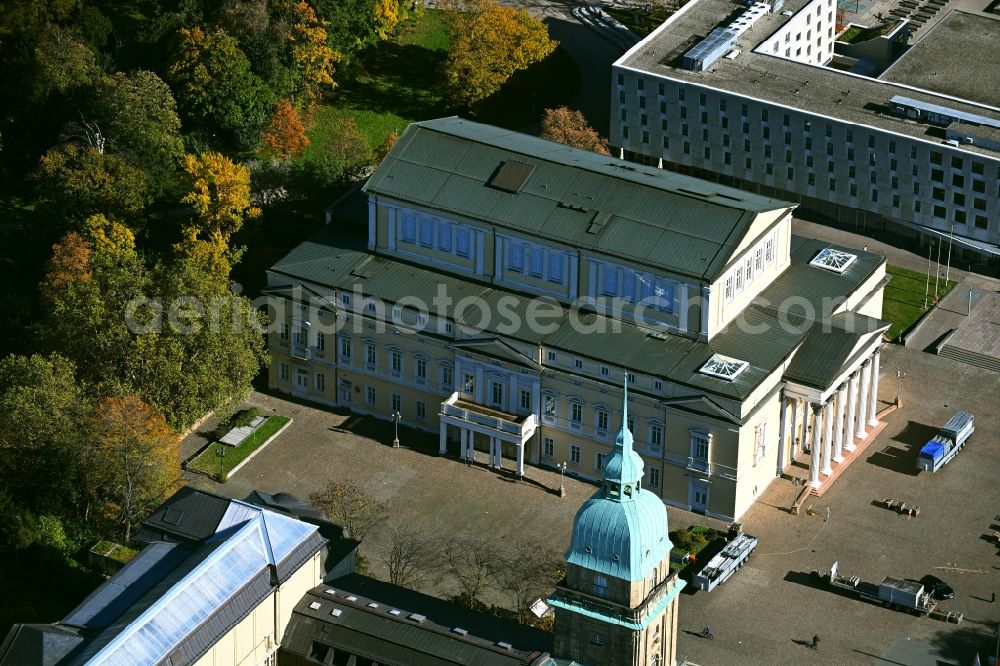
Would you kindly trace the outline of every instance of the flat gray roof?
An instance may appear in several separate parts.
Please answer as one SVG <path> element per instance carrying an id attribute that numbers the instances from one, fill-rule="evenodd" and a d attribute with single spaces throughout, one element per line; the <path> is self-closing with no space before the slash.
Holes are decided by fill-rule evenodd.
<path id="1" fill-rule="evenodd" d="M 694 0 L 615 64 L 647 72 L 854 123 L 862 124 L 938 143 L 942 142 L 941 130 L 889 115 L 888 102 L 895 94 L 999 120 L 1000 110 L 988 105 L 1000 103 L 1000 68 L 995 45 L 1000 29 L 1000 19 L 979 12 L 966 22 L 962 12 L 952 11 L 938 20 L 949 18 L 938 39 L 930 28 L 927 53 L 916 49 L 913 67 L 905 62 L 909 54 L 888 70 L 903 66 L 887 80 L 852 75 L 831 68 L 807 64 L 752 51 L 790 19 L 780 13 L 763 15 L 736 43 L 741 52 L 735 59 L 721 58 L 703 73 L 680 68 L 681 56 L 715 27 L 727 25 L 742 9 L 729 0 Z M 943 50 L 953 58 L 941 57 L 940 76 L 916 74 L 904 84 L 908 72 Z M 808 0 L 788 0 L 781 11 L 798 12 Z M 965 144 L 961 149 L 1000 158 L 996 152 Z M 961 94 L 974 99 L 968 102 L 948 98 L 947 94 Z M 906 85 L 936 88 L 938 92 L 916 91 Z M 951 82 L 932 85 L 939 79 L 947 79 Z M 886 11 L 895 3 L 886 3 Z"/>
<path id="2" fill-rule="evenodd" d="M 959 11 L 950 11 L 882 75 L 881 79 L 936 91 L 946 95 L 977 101 L 993 106 L 1000 106 L 1000 50 L 996 47 L 1000 38 L 1000 19 Z"/>

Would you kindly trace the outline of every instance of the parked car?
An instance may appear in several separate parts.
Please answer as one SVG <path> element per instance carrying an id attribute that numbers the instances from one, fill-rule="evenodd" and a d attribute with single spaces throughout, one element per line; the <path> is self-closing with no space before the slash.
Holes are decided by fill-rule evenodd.
<path id="1" fill-rule="evenodd" d="M 941 579 L 931 575 L 926 575 L 918 581 L 923 584 L 927 590 L 933 594 L 934 598 L 940 600 L 953 598 L 955 595 L 953 588 Z"/>

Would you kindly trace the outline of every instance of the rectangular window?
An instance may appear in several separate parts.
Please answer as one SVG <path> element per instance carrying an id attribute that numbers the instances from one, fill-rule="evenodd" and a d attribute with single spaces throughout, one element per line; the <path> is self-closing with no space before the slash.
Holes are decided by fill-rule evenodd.
<path id="1" fill-rule="evenodd" d="M 376 391 L 375 387 L 371 386 L 366 386 L 366 404 L 373 407 L 376 403 Z"/>
<path id="2" fill-rule="evenodd" d="M 434 222 L 430 219 L 421 219 L 421 234 L 420 241 L 421 245 L 428 248 L 433 247 L 434 235 Z"/>
<path id="3" fill-rule="evenodd" d="M 471 373 L 465 373 L 463 379 L 463 393 L 470 395 L 475 395 L 475 374 Z"/>
<path id="4" fill-rule="evenodd" d="M 523 272 L 524 268 L 524 246 L 516 242 L 511 244 L 510 251 L 509 269 L 518 272 Z"/>
<path id="5" fill-rule="evenodd" d="M 600 368 L 600 372 L 601 376 L 605 376 L 605 377 L 609 375 L 609 370 L 608 366 L 603 366 L 603 364 Z"/>
<path id="6" fill-rule="evenodd" d="M 531 249 L 531 274 L 536 277 L 542 277 L 543 273 L 543 269 L 544 249 L 536 247 Z"/>
<path id="7" fill-rule="evenodd" d="M 617 271 L 615 268 L 608 266 L 604 266 L 604 294 L 609 295 L 615 295 L 617 291 Z"/>
<path id="8" fill-rule="evenodd" d="M 415 235 L 415 220 L 412 213 L 404 213 L 403 218 L 401 232 L 401 241 L 409 243 L 415 243 L 416 238 Z"/>
<path id="9" fill-rule="evenodd" d="M 289 381 L 289 369 L 288 365 L 284 363 L 279 363 L 279 379 L 282 381 Z"/>
<path id="10" fill-rule="evenodd" d="M 494 381 L 491 385 L 491 405 L 502 408 L 504 405 L 504 390 L 505 386 L 503 382 Z"/>
<path id="11" fill-rule="evenodd" d="M 570 463 L 574 465 L 579 465 L 581 457 L 581 449 L 579 445 L 570 445 Z"/>
<path id="12" fill-rule="evenodd" d="M 547 353 L 547 361 L 550 362 L 556 362 L 557 358 L 557 353 L 553 350 L 548 350 Z"/>
<path id="13" fill-rule="evenodd" d="M 438 249 L 445 252 L 452 252 L 452 229 L 450 224 L 443 222 L 439 222 L 438 239 Z"/>
<path id="14" fill-rule="evenodd" d="M 563 274 L 563 267 L 564 255 L 559 252 L 549 252 L 549 269 L 548 280 L 558 284 L 562 284 L 564 279 Z"/>
<path id="15" fill-rule="evenodd" d="M 531 411 L 531 391 L 523 389 L 519 393 L 520 397 L 519 404 L 521 410 L 527 411 Z"/>
<path id="16" fill-rule="evenodd" d="M 452 366 L 446 365 L 442 365 L 440 369 L 440 383 L 443 388 L 452 388 L 454 381 L 454 370 Z"/>
<path id="17" fill-rule="evenodd" d="M 340 336 L 340 360 L 346 365 L 351 365 L 352 349 L 352 345 L 351 338 Z"/>
<path id="18" fill-rule="evenodd" d="M 377 366 L 377 350 L 375 345 L 370 343 L 366 343 L 366 363 L 369 369 L 375 369 Z"/>
<path id="19" fill-rule="evenodd" d="M 416 416 L 417 420 L 423 421 L 426 420 L 426 402 L 418 399 L 415 403 L 415 408 Z"/>
<path id="20" fill-rule="evenodd" d="M 694 459 L 702 461 L 708 460 L 710 449 L 710 444 L 711 436 L 703 432 L 692 432 L 691 437 L 691 455 Z"/>
<path id="21" fill-rule="evenodd" d="M 596 632 L 592 632 L 590 640 L 591 644 L 597 646 L 603 646 L 604 640 L 602 634 Z"/>
<path id="22" fill-rule="evenodd" d="M 552 458 L 554 454 L 554 440 L 548 436 L 543 439 L 542 456 Z"/>
<path id="23" fill-rule="evenodd" d="M 579 358 L 574 358 L 574 368 L 579 370 L 583 368 L 583 363 L 581 359 Z"/>
<path id="24" fill-rule="evenodd" d="M 608 431 L 608 412 L 603 410 L 598 410 L 596 413 L 596 426 L 597 430 L 602 431 Z"/>
<path id="25" fill-rule="evenodd" d="M 605 454 L 601 452 L 597 452 L 595 455 L 595 470 L 602 470 L 604 464 L 605 458 Z"/>
<path id="26" fill-rule="evenodd" d="M 324 333 L 316 333 L 315 347 L 318 352 L 325 352 L 325 337 L 326 337 Z"/>
<path id="27" fill-rule="evenodd" d="M 279 339 L 282 341 L 287 342 L 289 338 L 289 325 L 282 321 L 279 325 Z"/>
<path id="28" fill-rule="evenodd" d="M 582 404 L 574 402 L 575 403 L 571 403 L 571 414 L 570 421 L 578 425 L 582 423 Z"/>
<path id="29" fill-rule="evenodd" d="M 401 398 L 400 394 L 392 393 L 390 397 L 390 410 L 393 412 L 401 412 Z"/>
<path id="30" fill-rule="evenodd" d="M 663 426 L 654 423 L 649 425 L 649 443 L 651 448 L 658 449 L 663 445 Z"/>
<path id="31" fill-rule="evenodd" d="M 321 393 L 325 391 L 325 374 L 321 373 L 317 373 L 315 376 L 315 385 L 316 391 Z"/>
<path id="32" fill-rule="evenodd" d="M 659 488 L 660 484 L 660 468 L 650 467 L 647 471 L 648 486 L 652 488 Z"/>
<path id="33" fill-rule="evenodd" d="M 470 251 L 471 234 L 470 230 L 466 228 L 460 228 L 458 235 L 458 245 L 457 254 L 461 256 L 468 257 L 470 256 Z"/>
<path id="34" fill-rule="evenodd" d="M 416 358 L 415 363 L 415 376 L 418 384 L 422 384 L 426 383 L 427 360 L 423 358 Z"/>
<path id="35" fill-rule="evenodd" d="M 653 383 L 653 389 L 656 391 L 662 391 L 663 387 L 662 381 L 660 380 L 654 380 Z"/>
<path id="36" fill-rule="evenodd" d="M 544 416 L 550 419 L 555 417 L 556 413 L 556 401 L 554 395 L 545 395 L 543 400 L 544 404 Z"/>

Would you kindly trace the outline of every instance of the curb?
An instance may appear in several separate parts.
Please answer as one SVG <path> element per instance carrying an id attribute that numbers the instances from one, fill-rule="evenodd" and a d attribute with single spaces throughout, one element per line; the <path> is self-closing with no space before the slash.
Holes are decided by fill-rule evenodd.
<path id="1" fill-rule="evenodd" d="M 290 416 L 289 421 L 284 424 L 281 428 L 259 446 L 248 456 L 242 461 L 230 470 L 226 475 L 226 480 L 227 480 L 234 475 L 244 466 L 248 463 L 259 453 L 267 447 L 270 443 L 287 429 L 294 421 Z"/>

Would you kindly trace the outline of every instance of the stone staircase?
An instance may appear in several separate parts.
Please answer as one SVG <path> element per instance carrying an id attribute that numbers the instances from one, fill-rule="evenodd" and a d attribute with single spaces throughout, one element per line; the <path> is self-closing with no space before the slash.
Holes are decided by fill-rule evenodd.
<path id="1" fill-rule="evenodd" d="M 1000 373 L 1000 359 L 990 356 L 962 349 L 947 344 L 943 344 L 938 351 L 938 355 L 950 359 Z"/>

